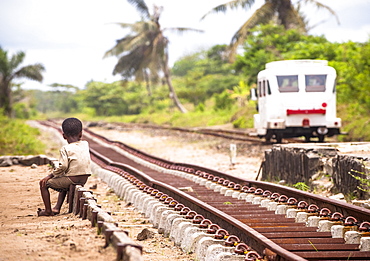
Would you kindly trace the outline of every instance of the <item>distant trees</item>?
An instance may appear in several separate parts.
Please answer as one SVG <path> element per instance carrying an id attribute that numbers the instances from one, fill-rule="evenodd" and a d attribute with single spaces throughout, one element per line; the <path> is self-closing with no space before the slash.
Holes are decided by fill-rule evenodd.
<path id="1" fill-rule="evenodd" d="M 129 28 L 132 33 L 117 41 L 116 45 L 111 49 L 106 52 L 105 56 L 117 56 L 119 59 L 114 69 L 113 74 L 120 74 L 126 79 L 133 77 L 137 80 L 142 81 L 144 80 L 147 84 L 148 93 L 151 93 L 149 82 L 153 81 L 157 81 L 160 73 L 163 73 L 164 78 L 169 88 L 170 96 L 179 110 L 183 113 L 187 111 L 178 98 L 171 80 L 170 71 L 168 64 L 168 40 L 164 35 L 164 30 L 170 30 L 178 32 L 182 32 L 195 29 L 185 28 L 174 28 L 162 29 L 159 22 L 162 8 L 155 6 L 153 14 L 150 13 L 145 1 L 141 0 L 128 0 L 138 11 L 142 16 L 142 20 L 133 24 L 122 23 L 118 24 L 123 28 Z"/>
<path id="2" fill-rule="evenodd" d="M 245 76 L 245 80 L 250 84 L 255 83 L 258 72 L 264 69 L 266 63 L 273 61 L 288 59 L 316 59 L 335 60 L 335 46 L 324 37 L 320 36 L 313 36 L 302 34 L 298 30 L 294 29 L 287 30 L 282 26 L 268 24 L 257 26 L 251 30 L 251 33 L 243 45 L 243 53 L 237 56 L 234 66 L 237 72 L 242 72 Z"/>
<path id="3" fill-rule="evenodd" d="M 240 28 L 233 36 L 230 45 L 230 54 L 233 59 L 237 49 L 251 33 L 251 29 L 259 25 L 266 24 L 272 21 L 276 24 L 280 24 L 286 29 L 296 29 L 302 33 L 306 33 L 308 30 L 304 15 L 300 11 L 301 3 L 306 3 L 315 5 L 316 7 L 328 10 L 331 14 L 335 15 L 335 12 L 329 7 L 320 3 L 319 1 L 313 0 L 307 0 L 297 1 L 296 5 L 292 4 L 292 0 L 265 0 L 265 3 L 258 9 L 255 12 Z M 229 9 L 236 9 L 240 7 L 246 9 L 250 9 L 255 2 L 255 0 L 232 0 L 224 4 L 219 5 L 203 16 L 203 18 L 212 13 L 226 12 Z"/>
<path id="4" fill-rule="evenodd" d="M 232 90 L 234 86 L 238 84 L 240 80 L 240 75 L 235 74 L 235 71 L 232 65 L 228 61 L 227 45 L 216 45 L 207 50 L 200 51 L 183 57 L 177 61 L 175 63 L 172 69 L 174 81 L 178 87 L 178 95 L 183 99 L 197 106 L 203 103 L 214 95 L 218 95 L 227 90 Z"/>
<path id="5" fill-rule="evenodd" d="M 79 100 L 87 107 L 94 109 L 94 115 L 101 116 L 124 115 L 139 114 L 148 103 L 148 98 L 144 94 L 145 91 L 142 90 L 142 86 L 133 82 L 126 82 L 118 81 L 113 83 L 91 82 L 86 85 L 86 89 L 82 90 L 78 93 Z"/>
<path id="6" fill-rule="evenodd" d="M 0 108 L 2 108 L 4 114 L 10 117 L 12 116 L 12 83 L 14 79 L 24 78 L 41 82 L 43 79 L 42 72 L 45 70 L 43 65 L 38 63 L 33 65 L 23 66 L 22 68 L 21 64 L 23 63 L 25 57 L 25 53 L 21 51 L 16 53 L 10 57 L 8 56 L 8 52 L 4 50 L 0 47 Z"/>

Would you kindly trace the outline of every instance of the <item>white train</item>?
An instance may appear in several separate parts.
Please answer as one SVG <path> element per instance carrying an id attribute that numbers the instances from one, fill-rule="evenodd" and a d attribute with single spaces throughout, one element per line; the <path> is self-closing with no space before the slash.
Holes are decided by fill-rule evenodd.
<path id="1" fill-rule="evenodd" d="M 326 136 L 330 137 L 334 135 L 340 134 L 341 119 L 336 117 L 336 92 L 335 87 L 336 73 L 335 69 L 327 65 L 329 63 L 324 60 L 286 60 L 267 63 L 266 69 L 258 73 L 258 83 L 255 94 L 258 102 L 258 114 L 254 114 L 254 127 L 256 131 L 256 135 L 267 140 L 274 138 L 279 144 L 283 138 L 299 137 L 303 136 L 307 142 L 313 137 L 317 137 L 319 142 L 323 142 Z"/>

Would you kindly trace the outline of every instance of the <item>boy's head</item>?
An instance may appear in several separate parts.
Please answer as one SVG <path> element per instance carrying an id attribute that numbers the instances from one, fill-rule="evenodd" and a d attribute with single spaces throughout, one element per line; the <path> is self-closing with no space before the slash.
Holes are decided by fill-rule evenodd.
<path id="1" fill-rule="evenodd" d="M 68 118 L 64 120 L 62 124 L 62 129 L 65 136 L 70 137 L 75 137 L 79 135 L 82 131 L 82 123 L 79 119 L 75 118 Z"/>

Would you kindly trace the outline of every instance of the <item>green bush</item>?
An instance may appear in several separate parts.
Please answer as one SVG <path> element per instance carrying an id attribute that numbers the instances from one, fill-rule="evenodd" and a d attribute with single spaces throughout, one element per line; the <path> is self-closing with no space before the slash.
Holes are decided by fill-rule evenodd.
<path id="1" fill-rule="evenodd" d="M 309 186 L 307 185 L 303 182 L 299 182 L 297 183 L 292 186 L 299 190 L 306 191 L 307 191 L 309 190 Z"/>
<path id="2" fill-rule="evenodd" d="M 205 105 L 202 103 L 200 103 L 196 106 L 195 111 L 200 112 L 204 112 L 205 110 Z"/>
<path id="3" fill-rule="evenodd" d="M 37 137 L 40 133 L 38 129 L 33 128 L 28 125 L 23 121 L 19 120 L 10 119 L 4 116 L 0 116 L 0 126 L 1 124 L 0 133 L 0 155 L 30 155 L 43 154 L 45 150 L 45 145 L 38 140 Z"/>
<path id="4" fill-rule="evenodd" d="M 247 121 L 246 117 L 239 117 L 239 118 L 232 122 L 232 123 L 235 129 L 236 128 L 247 128 Z"/>
<path id="5" fill-rule="evenodd" d="M 223 91 L 222 93 L 214 95 L 215 99 L 215 103 L 214 108 L 215 111 L 228 110 L 230 110 L 234 104 L 234 100 L 230 97 L 230 93 L 226 91 Z"/>

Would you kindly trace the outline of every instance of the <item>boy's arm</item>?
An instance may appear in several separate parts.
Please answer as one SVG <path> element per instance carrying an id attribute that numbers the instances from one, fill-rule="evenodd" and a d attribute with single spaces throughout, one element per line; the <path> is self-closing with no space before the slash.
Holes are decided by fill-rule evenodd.
<path id="1" fill-rule="evenodd" d="M 65 149 L 63 147 L 60 151 L 60 158 L 58 164 L 59 165 L 56 165 L 52 173 L 52 175 L 56 177 L 64 175 L 66 170 L 67 170 L 69 165 L 69 161 L 67 153 Z"/>

